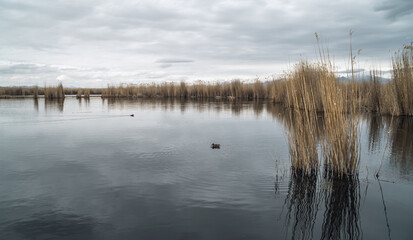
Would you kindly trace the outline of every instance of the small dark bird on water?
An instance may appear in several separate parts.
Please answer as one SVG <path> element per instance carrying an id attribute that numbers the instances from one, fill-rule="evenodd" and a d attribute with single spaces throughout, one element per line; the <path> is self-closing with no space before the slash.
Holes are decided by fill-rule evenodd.
<path id="1" fill-rule="evenodd" d="M 134 114 L 129 115 L 132 117 L 134 117 Z"/>
<path id="2" fill-rule="evenodd" d="M 220 149 L 220 144 L 218 144 L 212 143 L 211 146 L 212 149 Z"/>

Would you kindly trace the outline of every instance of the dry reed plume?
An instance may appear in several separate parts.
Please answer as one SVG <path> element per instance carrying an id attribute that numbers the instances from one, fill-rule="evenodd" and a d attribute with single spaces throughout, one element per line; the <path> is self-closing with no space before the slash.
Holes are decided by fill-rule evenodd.
<path id="1" fill-rule="evenodd" d="M 317 80 L 313 78 L 316 68 L 306 62 L 302 62 L 297 64 L 294 71 L 286 78 L 286 92 L 287 101 L 286 106 L 291 109 L 289 111 L 289 130 L 288 134 L 289 142 L 289 149 L 293 172 L 302 172 L 308 175 L 310 175 L 317 172 L 319 165 L 317 145 L 318 145 L 318 131 L 319 131 L 317 123 L 317 103 L 314 92 L 317 88 L 313 86 L 317 84 Z"/>

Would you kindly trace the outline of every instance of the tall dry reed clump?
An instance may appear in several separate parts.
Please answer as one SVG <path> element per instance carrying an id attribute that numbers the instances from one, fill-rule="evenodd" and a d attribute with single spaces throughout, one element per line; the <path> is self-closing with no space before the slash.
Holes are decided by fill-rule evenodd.
<path id="1" fill-rule="evenodd" d="M 293 171 L 308 174 L 317 173 L 320 163 L 318 155 L 318 144 L 321 143 L 322 154 L 324 159 L 325 171 L 332 176 L 340 178 L 358 173 L 359 159 L 360 161 L 359 150 L 360 146 L 359 141 L 359 128 L 355 117 L 356 105 L 356 101 L 349 103 L 346 101 L 347 97 L 347 92 L 342 89 L 334 73 L 334 67 L 328 58 L 323 56 L 319 62 L 311 65 L 307 62 L 301 62 L 297 64 L 293 72 L 287 76 L 286 82 L 287 94 L 286 106 L 290 109 L 290 117 L 292 121 L 292 125 L 288 134 L 289 140 L 289 145 Z M 322 130 L 318 126 L 318 117 L 323 119 Z M 319 132 L 323 132 L 323 136 L 321 137 Z M 349 88 L 353 92 L 356 90 Z"/>
<path id="2" fill-rule="evenodd" d="M 48 100 L 57 99 L 64 99 L 65 95 L 62 83 L 59 83 L 57 87 L 46 87 L 45 85 L 44 92 L 45 99 L 50 99 Z"/>
<path id="3" fill-rule="evenodd" d="M 84 98 L 90 98 L 90 91 L 91 93 L 90 89 L 84 89 Z"/>
<path id="4" fill-rule="evenodd" d="M 334 66 L 328 58 L 324 58 L 319 64 L 321 97 L 323 106 L 324 130 L 325 136 L 322 142 L 322 148 L 324 159 L 325 169 L 327 173 L 334 177 L 339 177 L 341 178 L 358 174 L 360 155 L 359 125 L 355 115 L 357 108 L 357 101 L 347 101 L 349 93 L 354 96 L 357 91 L 354 87 L 358 86 L 350 83 L 350 87 L 344 91 L 340 87 L 338 80 L 334 73 Z M 354 82 L 354 78 L 350 81 Z"/>
<path id="5" fill-rule="evenodd" d="M 76 96 L 77 99 L 80 99 L 81 98 L 83 93 L 83 89 L 78 89 Z"/>
<path id="6" fill-rule="evenodd" d="M 39 94 L 39 91 L 38 86 L 35 86 L 33 91 L 33 95 L 34 99 L 37 99 Z"/>
<path id="7" fill-rule="evenodd" d="M 269 99 L 270 99 L 275 103 L 282 103 L 287 99 L 286 94 L 287 92 L 286 87 L 286 83 L 284 79 L 279 79 L 275 80 L 275 79 L 270 82 L 270 83 L 266 85 L 267 95 Z"/>
<path id="8" fill-rule="evenodd" d="M 393 65 L 393 78 L 396 95 L 396 101 L 401 115 L 413 115 L 413 95 L 412 97 L 413 89 L 413 43 L 409 46 L 405 46 L 403 50 L 395 54 L 392 61 Z"/>
<path id="9" fill-rule="evenodd" d="M 312 65 L 307 62 L 300 62 L 295 66 L 295 70 L 286 77 L 286 105 L 289 109 L 289 114 L 290 122 L 288 135 L 289 141 L 289 148 L 293 172 L 294 173 L 302 172 L 308 176 L 317 172 L 319 167 L 319 160 L 317 147 L 319 131 L 317 123 L 317 105 L 318 101 L 316 97 L 318 92 L 318 82 L 314 74 L 317 69 L 316 66 Z"/>
<path id="10" fill-rule="evenodd" d="M 380 79 L 381 79 L 380 74 L 377 70 L 371 70 L 370 73 L 370 79 L 368 87 L 369 89 L 366 94 L 366 98 L 365 105 L 368 112 L 377 113 L 383 115 L 400 115 L 399 105 L 398 105 L 396 97 L 395 85 L 393 80 L 388 82 L 382 83 Z"/>
<path id="11" fill-rule="evenodd" d="M 83 97 L 87 99 L 90 98 L 90 91 L 91 93 L 90 89 L 78 89 L 76 94 L 76 98 L 78 99 L 82 98 L 82 94 L 83 96 Z"/>

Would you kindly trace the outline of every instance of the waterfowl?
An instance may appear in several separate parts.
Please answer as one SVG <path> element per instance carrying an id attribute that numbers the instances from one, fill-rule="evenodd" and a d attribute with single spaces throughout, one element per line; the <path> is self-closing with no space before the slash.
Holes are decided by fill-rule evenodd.
<path id="1" fill-rule="evenodd" d="M 220 144 L 218 144 L 212 143 L 211 146 L 212 149 L 220 149 Z"/>
<path id="2" fill-rule="evenodd" d="M 132 117 L 134 117 L 134 114 L 129 115 Z"/>

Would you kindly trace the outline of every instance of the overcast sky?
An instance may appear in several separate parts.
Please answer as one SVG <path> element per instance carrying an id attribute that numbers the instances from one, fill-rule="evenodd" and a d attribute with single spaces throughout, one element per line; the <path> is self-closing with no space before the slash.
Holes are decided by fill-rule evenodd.
<path id="1" fill-rule="evenodd" d="M 14 85 L 53 84 L 62 81 L 64 86 L 87 87 L 104 87 L 108 84 L 177 81 L 248 79 L 258 77 L 263 80 L 282 73 L 300 59 L 315 59 L 316 40 L 314 36 L 315 31 L 319 34 L 323 42 L 329 49 L 339 72 L 345 71 L 349 53 L 349 30 L 353 29 L 353 44 L 355 51 L 362 48 L 358 68 L 368 69 L 373 66 L 386 70 L 390 63 L 392 52 L 413 41 L 413 0 L 407 0 L 356 0 L 336 1 L 326 0 L 317 1 L 251 0 L 221 1 L 215 0 L 175 0 L 171 1 L 147 0 L 136 1 L 118 0 L 0 0 L 0 86 Z"/>

